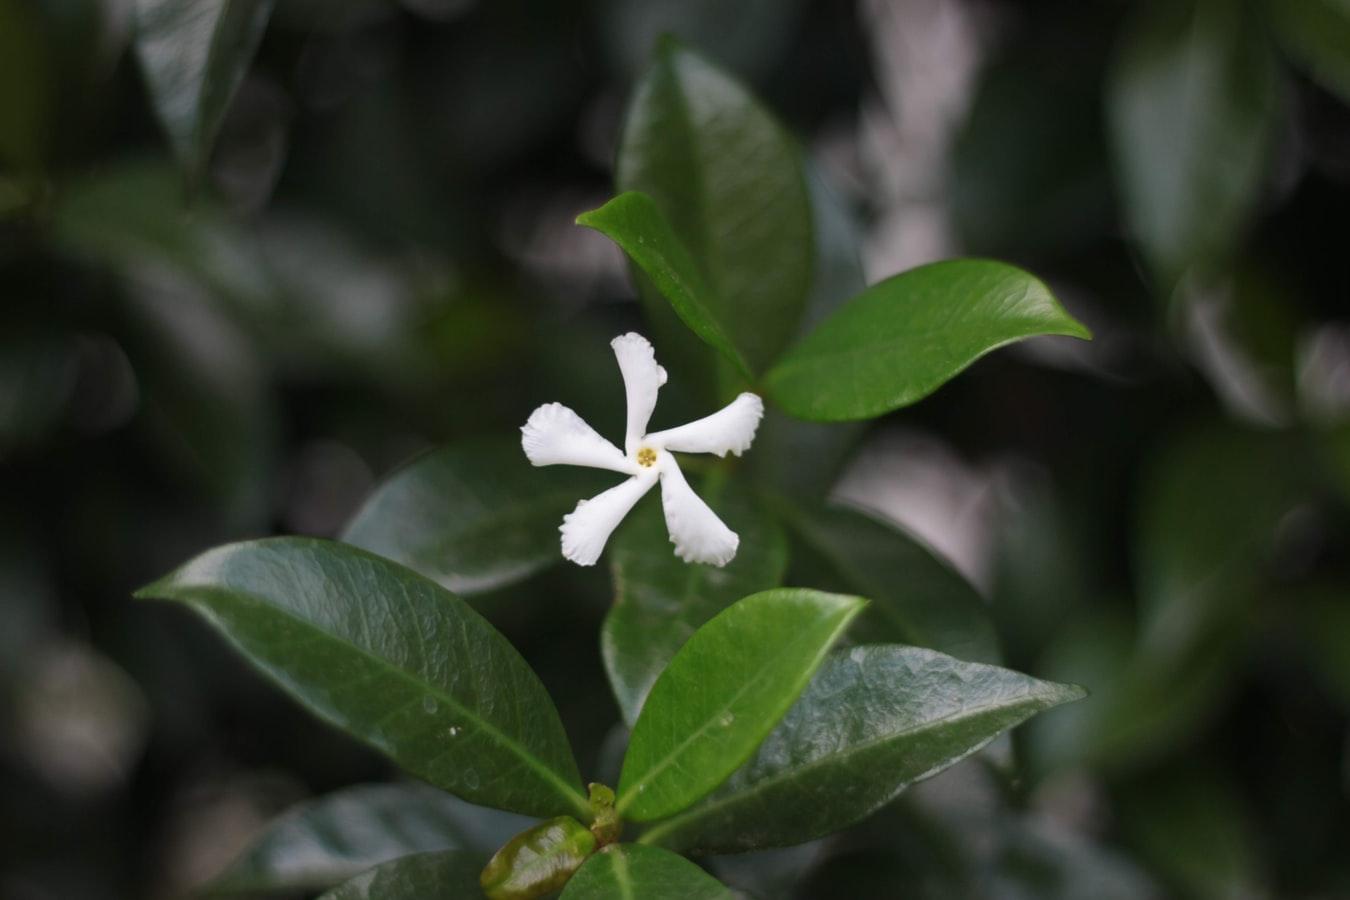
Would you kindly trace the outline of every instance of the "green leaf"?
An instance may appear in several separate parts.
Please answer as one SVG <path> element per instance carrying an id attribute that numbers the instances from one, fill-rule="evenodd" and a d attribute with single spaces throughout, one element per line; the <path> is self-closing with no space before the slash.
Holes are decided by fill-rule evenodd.
<path id="1" fill-rule="evenodd" d="M 265 891 L 310 891 L 334 886 L 378 864 L 412 854 L 451 849 L 469 850 L 487 856 L 531 823 L 526 817 L 473 806 L 429 786 L 410 783 L 351 787 L 305 803 L 270 823 L 263 832 L 237 860 L 207 887 L 211 893 L 249 893 Z"/>
<path id="2" fill-rule="evenodd" d="M 1350 102 L 1350 4 L 1343 0 L 1266 0 L 1264 7 L 1284 50 L 1315 79 L 1328 89 L 1335 92 L 1346 102 Z"/>
<path id="3" fill-rule="evenodd" d="M 732 900 L 734 894 L 692 862 L 659 848 L 629 844 L 610 846 L 587 861 L 571 880 L 559 900 Z"/>
<path id="4" fill-rule="evenodd" d="M 358 511 L 342 536 L 342 540 L 405 565 L 459 594 L 472 594 L 509 585 L 561 560 L 558 529 L 564 515 L 581 499 L 598 492 L 594 474 L 575 470 L 541 470 L 531 466 L 515 440 L 493 439 L 467 442 L 432 451 L 399 470 L 377 488 Z"/>
<path id="5" fill-rule="evenodd" d="M 763 382 L 770 398 L 794 417 L 824 421 L 841 421 L 874 417 L 921 400 L 983 355 L 999 347 L 1034 335 L 1054 334 L 1090 339 L 1087 329 L 1067 314 L 1043 283 L 1018 268 L 989 260 L 959 259 L 918 267 L 875 284 L 848 302 L 785 353 Z"/>
<path id="6" fill-rule="evenodd" d="M 1190 267 L 1218 266 L 1233 251 L 1257 197 L 1277 117 L 1276 71 L 1265 37 L 1243 3 L 1226 0 L 1158 0 L 1141 6 L 1108 79 L 1108 114 L 1119 185 L 1128 222 L 1163 292 L 1168 294 Z"/>
<path id="7" fill-rule="evenodd" d="M 796 704 L 746 765 L 701 803 L 653 827 L 641 840 L 674 848 L 719 853 L 801 843 L 850 825 L 889 803 L 907 786 L 942 770 L 982 748 L 1001 733 L 1041 711 L 1085 696 L 1081 688 L 1041 681 L 1010 670 L 962 661 L 927 649 L 895 646 L 861 646 L 834 652 Z"/>
<path id="8" fill-rule="evenodd" d="M 480 875 L 480 883 L 489 900 L 528 900 L 558 891 L 596 849 L 596 838 L 587 828 L 569 816 L 561 816 L 539 824 L 514 837 L 494 855 Z"/>
<path id="9" fill-rule="evenodd" d="M 693 53 L 666 40 L 630 103 L 617 157 L 616 182 L 619 191 L 639 190 L 650 196 L 701 271 L 709 291 L 704 304 L 754 370 L 763 370 L 793 336 L 811 285 L 812 233 L 809 201 L 798 148 L 786 132 L 734 78 Z"/>
<path id="10" fill-rule="evenodd" d="M 321 896 L 318 900 L 426 900 L 433 897 L 454 898 L 469 898 L 482 896 L 477 879 L 481 861 L 475 854 L 452 850 L 406 856 L 381 865 L 354 878 Z"/>
<path id="11" fill-rule="evenodd" d="M 751 377 L 749 367 L 714 311 L 722 307 L 710 293 L 695 263 L 666 218 L 650 197 L 637 191 L 629 191 L 614 198 L 598 209 L 579 215 L 576 223 L 595 229 L 613 240 L 646 275 L 654 286 L 669 302 L 681 320 L 704 341 L 724 355 L 745 377 Z"/>
<path id="12" fill-rule="evenodd" d="M 208 551 L 136 595 L 185 602 L 218 628 L 251 662 L 319 716 L 387 753 L 404 769 L 471 802 L 540 817 L 571 811 L 588 818 L 589 809 L 562 724 L 542 684 L 511 645 L 463 600 L 400 565 L 345 545 L 315 539 L 276 538 L 228 545 Z"/>
<path id="13" fill-rule="evenodd" d="M 799 507 L 781 504 L 775 508 L 801 546 L 801 552 L 794 554 L 794 565 L 803 579 L 822 588 L 869 597 L 870 607 L 853 629 L 853 635 L 863 640 L 912 644 L 930 648 L 965 660 L 994 663 L 1000 660 L 997 636 L 984 601 L 960 574 L 905 532 L 862 511 L 838 506 Z"/>
<path id="14" fill-rule="evenodd" d="M 137 0 L 137 31 L 135 46 L 154 107 L 168 135 L 173 149 L 191 179 L 199 177 L 205 167 L 211 148 L 233 97 L 260 43 L 274 0 Z"/>
<path id="15" fill-rule="evenodd" d="M 858 598 L 802 589 L 775 589 L 746 597 L 716 616 L 690 638 L 658 679 L 634 727 L 620 776 L 617 809 L 630 820 L 647 821 L 677 813 L 717 787 L 749 757 L 797 698 L 835 640 L 867 601 Z"/>
<path id="16" fill-rule="evenodd" d="M 685 563 L 674 556 L 660 508 L 652 503 L 635 510 L 615 537 L 610 554 L 616 599 L 602 626 L 601 645 L 606 669 L 626 725 L 632 727 L 653 684 L 682 645 L 707 621 L 740 598 L 781 584 L 787 560 L 786 540 L 779 525 L 745 494 L 723 481 L 714 486 L 710 479 L 701 496 L 742 539 L 736 559 L 723 568 Z"/>

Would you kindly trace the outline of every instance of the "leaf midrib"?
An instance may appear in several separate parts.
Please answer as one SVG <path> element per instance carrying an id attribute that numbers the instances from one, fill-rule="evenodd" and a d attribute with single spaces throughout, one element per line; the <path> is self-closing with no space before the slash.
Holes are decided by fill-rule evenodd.
<path id="1" fill-rule="evenodd" d="M 1042 696 L 1033 696 L 1005 706 L 995 703 L 965 710 L 925 722 L 915 727 L 878 736 L 849 746 L 842 751 L 823 756 L 802 765 L 787 769 L 755 782 L 743 790 L 722 798 L 712 798 L 700 805 L 663 821 L 638 838 L 639 843 L 653 844 L 663 835 L 677 829 L 688 822 L 697 820 L 728 806 L 733 806 L 752 799 L 783 781 L 794 779 L 821 767 L 837 765 L 856 754 L 864 753 L 878 746 L 926 732 L 942 726 L 975 718 L 990 712 L 1005 710 L 1016 710 L 1019 706 L 1030 705 L 1050 698 Z"/>
<path id="2" fill-rule="evenodd" d="M 274 604 L 264 598 L 247 591 L 228 592 L 219 588 L 184 585 L 183 590 L 189 594 L 201 593 L 208 597 L 219 595 L 229 600 L 235 595 L 248 598 L 263 608 L 303 626 L 308 630 L 337 644 L 349 647 L 358 654 L 398 677 L 433 694 L 474 722 L 492 739 L 509 752 L 516 756 L 588 819 L 590 815 L 589 805 L 578 791 L 573 790 L 564 779 L 523 747 L 475 712 L 466 707 L 456 698 L 350 640 L 323 629 L 303 616 Z"/>

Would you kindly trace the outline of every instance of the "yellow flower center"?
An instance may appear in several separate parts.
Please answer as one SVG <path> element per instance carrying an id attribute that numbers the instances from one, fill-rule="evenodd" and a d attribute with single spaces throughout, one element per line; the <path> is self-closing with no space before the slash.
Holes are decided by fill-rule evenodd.
<path id="1" fill-rule="evenodd" d="M 652 447 L 643 447 L 636 453 L 636 459 L 639 465 L 648 468 L 655 464 L 657 457 L 657 453 Z"/>

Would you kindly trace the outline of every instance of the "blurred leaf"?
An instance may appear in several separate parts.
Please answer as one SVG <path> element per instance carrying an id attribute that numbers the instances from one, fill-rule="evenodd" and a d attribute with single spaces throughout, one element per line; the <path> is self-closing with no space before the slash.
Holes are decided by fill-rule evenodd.
<path id="1" fill-rule="evenodd" d="M 805 422 L 769 405 L 757 436 L 756 451 L 748 460 L 753 472 L 782 494 L 802 500 L 819 501 L 828 493 L 863 430 L 862 423 L 849 424 Z M 807 165 L 807 177 L 814 227 L 813 285 L 798 333 L 804 334 L 867 286 L 859 253 L 863 237 L 855 215 L 826 184 L 815 167 Z"/>
<path id="2" fill-rule="evenodd" d="M 596 492 L 595 474 L 570 470 L 540 471 L 529 464 L 516 440 L 492 439 L 466 442 L 431 451 L 396 472 L 375 489 L 347 527 L 341 540 L 408 566 L 456 593 L 473 594 L 513 584 L 562 559 L 557 531 L 564 515 L 580 500 Z"/>
<path id="3" fill-rule="evenodd" d="M 49 57 L 48 37 L 43 28 L 40 6 L 23 0 L 0 0 L 0 164 L 8 164 L 22 171 L 32 171 L 40 168 L 47 154 L 54 99 L 54 74 Z"/>
<path id="4" fill-rule="evenodd" d="M 577 223 L 603 233 L 621 247 L 671 305 L 682 321 L 704 341 L 720 352 L 748 378 L 750 374 L 748 366 L 715 312 L 726 306 L 709 293 L 693 259 L 651 198 L 637 191 L 628 191 L 610 200 L 604 206 L 578 216 Z"/>
<path id="5" fill-rule="evenodd" d="M 779 589 L 748 596 L 709 621 L 680 649 L 655 684 L 632 732 L 619 785 L 617 810 L 631 820 L 648 821 L 677 813 L 717 787 L 755 751 L 803 690 L 833 644 L 867 601 L 802 589 Z"/>
<path id="6" fill-rule="evenodd" d="M 655 826 L 642 839 L 677 849 L 724 853 L 801 843 L 846 827 L 881 808 L 912 783 L 940 771 L 979 750 L 999 734 L 1041 711 L 1085 696 L 1080 688 L 1041 681 L 1006 669 L 964 662 L 923 648 L 884 646 L 860 646 L 832 654 L 805 692 L 746 765 L 703 802 Z"/>
<path id="7" fill-rule="evenodd" d="M 482 859 L 474 854 L 451 850 L 410 855 L 383 864 L 355 877 L 321 896 L 320 900 L 426 900 L 433 897 L 456 898 L 473 898 L 481 895 L 478 880 Z"/>
<path id="8" fill-rule="evenodd" d="M 961 575 L 901 529 L 857 510 L 836 506 L 795 507 L 783 505 L 776 508 L 805 552 L 793 558 L 804 580 L 825 589 L 854 593 L 873 601 L 851 632 L 855 639 L 882 642 L 898 642 L 927 647 L 969 661 L 995 663 L 999 661 L 998 641 L 983 599 Z"/>
<path id="9" fill-rule="evenodd" d="M 605 0 L 597 17 L 606 39 L 607 50 L 626 75 L 638 73 L 647 62 L 651 47 L 665 35 L 674 35 L 689 45 L 702 48 L 712 57 L 724 61 L 736 72 L 757 74 L 774 64 L 792 39 L 801 17 L 802 0 L 746 0 L 730 6 L 720 0 L 686 0 L 680 3 L 670 3 L 665 0 Z"/>
<path id="10" fill-rule="evenodd" d="M 229 106 L 257 50 L 273 5 L 273 0 L 137 0 L 136 49 L 154 107 L 191 182 L 203 174 L 213 144 Z"/>
<path id="11" fill-rule="evenodd" d="M 571 817 L 561 816 L 539 824 L 514 837 L 493 856 L 480 875 L 480 883 L 486 896 L 492 900 L 529 900 L 554 893 L 562 887 L 595 850 L 597 839 L 588 829 Z"/>
<path id="12" fill-rule="evenodd" d="M 469 801 L 540 817 L 570 811 L 589 814 L 567 738 L 543 685 L 507 641 L 461 599 L 399 565 L 342 544 L 305 538 L 277 538 L 218 547 L 136 593 L 138 597 L 174 600 L 188 604 L 222 632 L 242 654 L 316 714 L 384 751 L 406 770 Z"/>
<path id="13" fill-rule="evenodd" d="M 1211 765 L 1177 766 L 1155 778 L 1133 785 L 1120 796 L 1117 806 L 1121 825 L 1129 843 L 1134 845 L 1153 870 L 1169 879 L 1182 897 L 1207 898 L 1259 897 L 1269 895 L 1260 885 L 1259 838 L 1236 789 L 1217 774 Z"/>
<path id="14" fill-rule="evenodd" d="M 949 184 L 953 220 L 964 248 L 977 255 L 1016 256 L 1053 254 L 1057 258 L 1102 236 L 1112 224 L 1105 148 L 1100 126 L 1100 55 L 1084 22 L 1099 13 L 1094 9 L 1072 22 L 1071 39 L 1056 31 L 1070 28 L 1069 21 L 1058 22 L 1056 30 L 1042 26 L 1011 46 L 1011 55 L 984 68 L 967 117 L 953 144 Z M 1044 65 L 1047 54 L 1055 54 L 1055 66 Z"/>
<path id="15" fill-rule="evenodd" d="M 1230 0 L 1155 0 L 1139 8 L 1108 81 L 1108 109 L 1119 187 L 1128 221 L 1163 294 L 1168 295 L 1189 268 L 1219 266 L 1237 245 L 1258 194 L 1278 113 L 1275 69 L 1265 38 L 1243 3 Z"/>
<path id="16" fill-rule="evenodd" d="M 692 862 L 658 848 L 632 844 L 615 844 L 594 855 L 570 881 L 559 900 L 732 900 L 732 893 Z"/>
<path id="17" fill-rule="evenodd" d="M 1350 4 L 1343 0 L 1265 0 L 1265 14 L 1272 20 L 1276 34 L 1284 50 L 1314 78 L 1346 102 L 1350 102 Z"/>
<path id="18" fill-rule="evenodd" d="M 616 183 L 620 191 L 641 190 L 653 199 L 701 270 L 709 290 L 707 306 L 754 371 L 765 368 L 793 336 L 810 290 L 812 237 L 809 201 L 797 145 L 738 82 L 697 55 L 666 40 L 631 100 L 617 158 Z"/>
<path id="19" fill-rule="evenodd" d="M 786 541 L 780 527 L 745 494 L 723 481 L 716 485 L 709 481 L 700 495 L 741 539 L 740 550 L 734 560 L 723 568 L 685 563 L 673 554 L 661 510 L 656 504 L 647 504 L 632 513 L 613 541 L 610 556 L 616 599 L 602 626 L 601 643 L 606 669 L 625 722 L 632 727 L 653 684 L 679 649 L 699 627 L 738 599 L 780 585 L 787 560 Z"/>
<path id="20" fill-rule="evenodd" d="M 531 823 L 529 818 L 473 806 L 429 786 L 407 783 L 351 787 L 307 802 L 274 820 L 230 867 L 207 886 L 211 893 L 243 893 L 318 890 L 334 886 L 376 865 L 411 854 L 451 849 L 470 850 L 485 857 Z"/>
<path id="21" fill-rule="evenodd" d="M 66 414 L 68 405 L 75 390 L 79 367 L 76 347 L 71 340 L 27 335 L 16 341 L 7 340 L 0 348 L 0 460 L 7 452 L 39 443 L 60 425 Z"/>
<path id="22" fill-rule="evenodd" d="M 1002 346 L 1034 335 L 1055 334 L 1090 339 L 1089 331 L 1066 313 L 1042 282 L 1020 269 L 990 260 L 951 260 L 918 267 L 875 284 L 844 305 L 786 352 L 764 379 L 769 398 L 795 417 L 823 421 L 872 418 L 921 400 L 983 355 Z"/>

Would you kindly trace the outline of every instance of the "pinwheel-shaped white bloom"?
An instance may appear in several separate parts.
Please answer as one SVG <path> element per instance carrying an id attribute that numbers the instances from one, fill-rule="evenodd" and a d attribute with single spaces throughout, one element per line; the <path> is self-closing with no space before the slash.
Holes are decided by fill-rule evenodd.
<path id="1" fill-rule="evenodd" d="M 723 566 L 734 558 L 740 540 L 690 488 L 671 452 L 740 454 L 750 447 L 764 410 L 759 396 L 744 392 L 719 412 L 682 426 L 650 434 L 645 432 L 656 403 L 658 389 L 668 379 L 665 370 L 656 363 L 652 345 L 637 333 L 627 333 L 611 341 L 623 377 L 627 399 L 627 431 L 624 452 L 602 437 L 571 409 L 555 402 L 535 409 L 522 429 L 522 447 L 534 466 L 564 464 L 607 469 L 630 476 L 626 481 L 588 500 L 581 500 L 573 512 L 565 516 L 560 530 L 563 556 L 584 567 L 596 563 L 610 535 L 641 497 L 659 481 L 667 528 L 677 556 L 686 561 Z"/>

